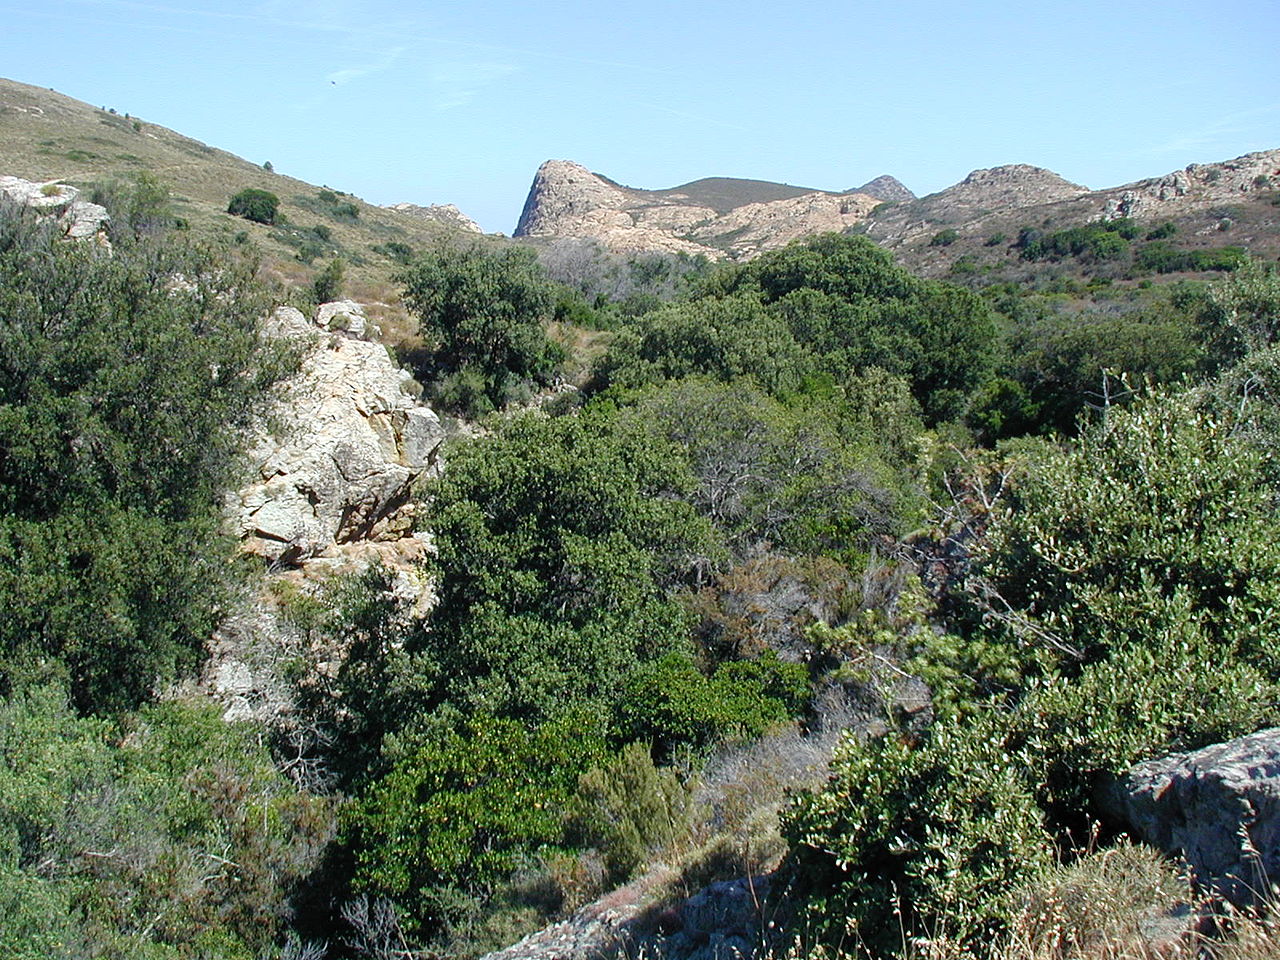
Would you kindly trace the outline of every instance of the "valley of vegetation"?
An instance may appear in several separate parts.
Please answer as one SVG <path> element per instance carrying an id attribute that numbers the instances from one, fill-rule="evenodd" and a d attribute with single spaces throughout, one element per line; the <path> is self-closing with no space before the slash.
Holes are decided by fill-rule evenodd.
<path id="1" fill-rule="evenodd" d="M 1210 263 L 1175 264 L 1161 284 L 1063 293 L 1019 282 L 965 285 L 915 276 L 864 236 L 826 234 L 738 263 L 469 240 L 392 249 L 403 303 L 417 325 L 398 352 L 436 408 L 472 423 L 447 445 L 445 472 L 419 489 L 435 604 L 420 617 L 381 565 L 316 586 L 278 579 L 272 595 L 282 626 L 337 655 L 322 668 L 302 656 L 282 666 L 291 701 L 272 722 L 229 721 L 194 685 L 211 631 L 273 572 L 240 555 L 223 531 L 224 497 L 241 481 L 244 434 L 299 358 L 260 329 L 274 302 L 315 303 L 343 292 L 341 265 L 287 289 L 257 261 L 253 240 L 188 229 L 156 179 L 98 188 L 111 213 L 110 246 L 66 242 L 30 211 L 0 205 L 0 956 L 206 960 L 474 957 L 512 942 L 662 863 L 670 869 L 657 905 L 717 880 L 776 870 L 774 950 L 800 957 L 1079 957 L 1115 917 L 1105 904 L 1045 919 L 1050 891 L 1117 885 L 1178 888 L 1174 868 L 1129 848 L 1096 806 L 1097 786 L 1139 760 L 1280 724 L 1280 659 L 1272 625 L 1280 597 L 1280 274 L 1244 251 Z M 1022 238 L 1024 259 L 1108 254 L 1129 227 Z M 240 205 L 266 218 L 261 196 Z"/>

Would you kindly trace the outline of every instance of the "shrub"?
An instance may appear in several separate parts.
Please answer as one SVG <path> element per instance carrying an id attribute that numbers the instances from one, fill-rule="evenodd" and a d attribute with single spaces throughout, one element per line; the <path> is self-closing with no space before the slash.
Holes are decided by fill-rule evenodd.
<path id="1" fill-rule="evenodd" d="M 247 188 L 232 196 L 226 212 L 258 223 L 270 225 L 276 223 L 280 199 L 270 191 L 254 188 Z"/>
<path id="2" fill-rule="evenodd" d="M 210 631 L 226 569 L 220 535 L 221 497 L 235 470 L 241 430 L 260 404 L 267 386 L 286 369 L 279 351 L 260 342 L 257 318 L 266 311 L 252 263 L 169 236 L 122 245 L 110 256 L 84 245 L 59 244 L 10 217 L 0 217 L 0 401 L 0 607 L 0 661 L 6 685 L 48 672 L 69 678 L 76 703 L 85 710 L 106 711 L 132 706 L 193 665 Z M 190 289 L 171 289 L 166 281 L 177 274 L 190 279 Z"/>
<path id="3" fill-rule="evenodd" d="M 513 387 L 525 381 L 549 382 L 565 351 L 547 338 L 543 324 L 551 315 L 554 304 L 552 286 L 538 267 L 533 252 L 516 246 L 490 250 L 477 245 L 463 249 L 444 248 L 421 256 L 397 277 L 405 286 L 404 299 L 419 321 L 421 333 L 431 344 L 431 354 L 418 373 L 433 382 L 467 368 L 484 378 L 484 394 L 494 407 L 502 404 Z"/>
<path id="4" fill-rule="evenodd" d="M 342 296 L 344 281 L 344 264 L 342 260 L 335 258 L 318 274 L 313 283 L 313 296 L 317 303 L 327 303 L 337 300 Z"/>
<path id="5" fill-rule="evenodd" d="M 606 765 L 594 768 L 580 776 L 576 795 L 571 803 L 566 835 L 572 844 L 601 850 L 613 882 L 626 880 L 657 852 L 678 840 L 688 828 L 688 794 L 673 771 L 656 769 L 647 746 L 632 742 Z"/>
<path id="6" fill-rule="evenodd" d="M 403 742 L 391 767 L 350 810 L 344 833 L 357 861 L 354 882 L 356 891 L 393 898 L 410 916 L 419 932 L 437 933 L 444 918 L 438 908 L 460 894 L 484 898 L 543 848 L 556 846 L 562 838 L 562 813 L 573 794 L 580 774 L 603 760 L 603 741 L 588 716 L 576 715 L 530 728 L 521 723 L 479 714 L 451 729 L 438 727 Z"/>
<path id="7" fill-rule="evenodd" d="M 959 240 L 959 234 L 957 230 L 953 228 L 946 228 L 933 235 L 929 242 L 929 246 L 948 246 Z"/>

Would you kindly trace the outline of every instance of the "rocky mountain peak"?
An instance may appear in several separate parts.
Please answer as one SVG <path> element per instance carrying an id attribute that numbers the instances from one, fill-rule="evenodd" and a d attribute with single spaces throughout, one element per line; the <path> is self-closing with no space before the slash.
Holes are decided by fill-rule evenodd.
<path id="1" fill-rule="evenodd" d="M 763 181 L 731 178 L 707 178 L 665 190 L 626 188 L 573 162 L 553 159 L 539 167 L 515 232 L 515 237 L 592 239 L 611 251 L 623 253 L 653 251 L 746 259 L 802 236 L 828 231 L 842 231 L 862 221 L 879 200 L 862 192 L 841 194 Z"/>
<path id="2" fill-rule="evenodd" d="M 893 176 L 885 174 L 875 178 L 860 187 L 850 189 L 845 193 L 853 194 L 858 193 L 867 195 L 883 202 L 901 202 L 913 200 L 917 197 L 913 192 Z"/>

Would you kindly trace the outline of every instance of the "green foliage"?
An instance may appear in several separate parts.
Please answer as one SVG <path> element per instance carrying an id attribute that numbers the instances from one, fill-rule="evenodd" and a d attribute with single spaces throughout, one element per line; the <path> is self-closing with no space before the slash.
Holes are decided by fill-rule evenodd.
<path id="1" fill-rule="evenodd" d="M 1202 249 L 1190 250 L 1180 249 L 1163 240 L 1158 239 L 1141 246 L 1135 253 L 1134 264 L 1139 271 L 1166 273 L 1189 271 L 1231 271 L 1241 266 L 1247 259 L 1247 252 L 1239 246 L 1229 246 L 1206 250 Z"/>
<path id="2" fill-rule="evenodd" d="M 528 249 L 515 246 L 489 250 L 478 245 L 467 248 L 443 248 L 421 256 L 397 278 L 405 284 L 405 301 L 419 320 L 421 333 L 433 345 L 430 357 L 419 371 L 424 379 L 437 382 L 466 371 L 482 380 L 487 404 L 497 408 L 509 398 L 512 389 L 527 381 L 549 382 L 564 354 L 561 348 L 547 338 L 543 325 L 553 311 L 553 289 Z"/>
<path id="3" fill-rule="evenodd" d="M 1217 365 L 1228 365 L 1251 353 L 1265 349 L 1275 343 L 1280 336 L 1280 274 L 1272 266 L 1250 260 L 1235 271 L 1212 284 L 1200 304 L 1198 320 L 1211 357 Z"/>
<path id="4" fill-rule="evenodd" d="M 280 199 L 271 192 L 256 188 L 246 188 L 232 197 L 227 208 L 227 213 L 256 222 L 269 225 L 276 223 Z"/>
<path id="5" fill-rule="evenodd" d="M 1016 244 L 1023 259 L 1034 261 L 1075 257 L 1087 263 L 1115 259 L 1127 252 L 1129 241 L 1138 237 L 1141 231 L 1137 223 L 1126 218 L 1091 223 L 1046 234 L 1024 228 Z"/>
<path id="6" fill-rule="evenodd" d="M 173 211 L 169 189 L 151 173 L 145 171 L 137 173 L 130 181 L 116 180 L 95 184 L 90 193 L 90 201 L 106 208 L 110 214 L 109 233 L 113 244 L 128 243 L 178 227 L 180 222 Z"/>
<path id="7" fill-rule="evenodd" d="M 313 296 L 317 303 L 327 303 L 340 299 L 343 291 L 345 268 L 342 259 L 336 258 L 318 273 L 313 283 Z"/>
<path id="8" fill-rule="evenodd" d="M 450 470 L 434 485 L 431 529 L 437 545 L 439 600 L 420 654 L 440 672 L 436 698 L 482 705 L 503 715 L 540 718 L 571 702 L 612 697 L 631 668 L 686 643 L 685 615 L 665 590 L 690 578 L 716 556 L 718 547 L 708 525 L 679 497 L 694 482 L 673 449 L 637 432 L 620 429 L 606 410 L 554 419 L 531 414 L 504 421 L 489 439 L 460 444 L 450 452 Z"/>
<path id="9" fill-rule="evenodd" d="M 248 732 L 224 723 L 211 707 L 194 708 L 174 703 L 152 706 L 118 726 L 102 720 L 78 718 L 67 706 L 60 689 L 34 687 L 0 702 L 0 900 L 8 907 L 0 917 L 0 940 L 7 956 L 153 958 L 168 960 L 202 956 L 216 942 L 215 956 L 250 959 L 271 947 L 281 928 L 281 910 L 289 886 L 310 869 L 331 820 L 325 805 L 298 794 L 274 771 L 264 750 Z"/>
<path id="10" fill-rule="evenodd" d="M 911 937 L 939 929 L 971 947 L 990 940 L 1018 909 L 1009 897 L 1050 855 L 1088 833 L 1100 787 L 1135 761 L 1166 751 L 1193 749 L 1276 723 L 1280 669 L 1267 627 L 1280 593 L 1280 531 L 1274 516 L 1272 446 L 1228 416 L 1248 407 L 1185 393 L 1145 397 L 1091 425 L 1071 447 L 1027 442 L 1012 450 L 1012 497 L 983 521 L 990 526 L 972 553 L 966 600 L 983 616 L 970 618 L 967 636 L 924 632 L 912 669 L 932 684 L 941 716 L 919 742 L 893 736 L 849 743 L 836 760 L 828 787 L 797 802 L 786 823 L 803 875 L 813 878 L 813 917 L 850 915 L 855 930 L 879 955 L 895 955 Z"/>
<path id="11" fill-rule="evenodd" d="M 659 758 L 670 760 L 678 748 L 691 747 L 696 751 L 711 748 L 729 739 L 755 739 L 768 728 L 796 716 L 809 699 L 808 670 L 802 665 L 782 662 L 771 649 L 756 660 L 727 661 L 719 665 L 711 677 L 704 676 L 689 657 L 673 653 L 632 672 L 616 704 L 616 726 L 622 739 L 648 742 Z"/>
<path id="12" fill-rule="evenodd" d="M 889 255 L 866 238 L 829 234 L 772 251 L 744 265 L 721 268 L 696 285 L 692 301 L 653 314 L 614 342 L 598 370 L 603 385 L 634 386 L 698 374 L 726 380 L 752 376 L 764 389 L 783 395 L 807 379 L 825 375 L 839 380 L 875 366 L 906 378 L 930 421 L 956 415 L 963 395 L 984 380 L 993 363 L 994 326 L 988 306 L 974 294 L 946 284 L 920 280 L 894 265 Z"/>
<path id="13" fill-rule="evenodd" d="M 109 255 L 91 246 L 61 244 L 17 218 L 0 220 L 0 605 L 0 663 L 6 678 L 66 676 L 81 708 L 112 711 L 147 698 L 157 682 L 174 677 L 192 665 L 210 628 L 226 569 L 217 528 L 220 498 L 236 464 L 239 436 L 266 388 L 285 368 L 282 356 L 261 344 L 257 326 L 264 306 L 249 263 L 169 237 L 131 244 Z"/>
<path id="14" fill-rule="evenodd" d="M 747 377 L 772 393 L 797 390 L 805 374 L 816 366 L 812 356 L 794 340 L 783 321 L 769 314 L 757 299 L 746 294 L 665 307 L 642 316 L 636 323 L 622 330 L 595 371 L 599 387 L 635 388 L 696 375 L 712 377 L 726 382 Z"/>
<path id="15" fill-rule="evenodd" d="M 1271 514 L 1268 457 L 1224 420 L 1186 396 L 1154 397 L 1110 413 L 1106 420 L 1083 433 L 1077 446 L 1064 450 L 1049 445 L 1027 448 L 1010 508 L 996 517 L 979 558 L 979 576 L 1015 611 L 1028 611 L 1007 620 L 1008 642 L 1027 646 L 1030 659 L 1065 667 L 1106 658 L 1115 647 L 1135 645 L 1159 633 L 1172 597 L 1184 595 L 1209 636 L 1229 650 L 1236 649 L 1270 673 L 1266 621 L 1280 583 L 1280 532 Z"/>
<path id="16" fill-rule="evenodd" d="M 567 837 L 577 845 L 601 850 L 613 882 L 625 881 L 657 852 L 669 847 L 684 835 L 689 826 L 689 795 L 673 771 L 656 769 L 648 747 L 640 742 L 626 745 L 611 761 L 581 774 L 567 819 Z"/>
<path id="17" fill-rule="evenodd" d="M 1194 322 L 1175 306 L 1163 304 L 1117 317 L 1099 312 L 1074 315 L 1054 314 L 1020 317 L 1007 338 L 1005 376 L 990 381 L 970 398 L 965 421 L 988 440 L 1039 432 L 1075 433 L 1080 417 L 1129 398 L 1132 384 L 1174 384 L 1193 373 L 1204 362 L 1204 351 Z"/>
<path id="18" fill-rule="evenodd" d="M 876 537 L 901 531 L 915 508 L 912 452 L 893 450 L 887 440 L 893 437 L 908 446 L 923 430 L 915 402 L 901 381 L 873 370 L 844 391 L 815 389 L 795 395 L 786 403 L 772 398 L 748 380 L 724 383 L 702 380 L 668 382 L 637 394 L 624 415 L 639 428 L 654 432 L 682 449 L 699 484 L 689 497 L 694 506 L 714 523 L 737 554 L 744 555 L 767 543 L 790 553 L 864 553 Z"/>
<path id="19" fill-rule="evenodd" d="M 801 874 L 811 886 L 805 920 L 833 942 L 851 935 L 877 956 L 895 955 L 907 939 L 937 928 L 944 921 L 948 935 L 970 944 L 990 937 L 1000 925 L 1002 900 L 1010 887 L 1028 872 L 1049 864 L 1051 847 L 1025 778 L 1021 757 L 1007 753 L 998 724 L 970 722 L 967 726 L 939 723 L 924 743 L 914 745 L 892 736 L 847 740 L 834 759 L 831 780 L 821 792 L 798 796 L 784 823 L 784 835 L 791 842 Z"/>
<path id="20" fill-rule="evenodd" d="M 953 228 L 946 228 L 934 234 L 929 242 L 929 246 L 949 246 L 959 239 L 959 232 Z"/>
<path id="21" fill-rule="evenodd" d="M 345 824 L 348 841 L 356 851 L 356 890 L 394 898 L 409 913 L 420 932 L 434 933 L 449 916 L 440 908 L 450 901 L 449 890 L 483 897 L 541 851 L 560 842 L 563 812 L 575 791 L 579 776 L 604 758 L 603 739 L 588 715 L 572 715 L 531 728 L 519 722 L 478 714 L 453 728 L 437 727 L 400 744 L 391 770 L 352 808 Z"/>

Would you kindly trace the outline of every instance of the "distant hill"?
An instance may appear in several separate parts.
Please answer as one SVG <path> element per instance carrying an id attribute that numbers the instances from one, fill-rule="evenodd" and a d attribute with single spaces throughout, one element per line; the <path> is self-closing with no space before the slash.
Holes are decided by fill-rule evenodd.
<path id="1" fill-rule="evenodd" d="M 653 251 L 745 260 L 804 236 L 827 231 L 862 232 L 894 252 L 905 265 L 922 274 L 979 282 L 1057 274 L 1121 277 L 1140 252 L 1149 271 L 1180 274 L 1200 272 L 1212 251 L 1235 247 L 1270 259 L 1280 252 L 1280 149 L 1185 169 L 1114 188 L 1093 191 L 1040 167 L 1019 163 L 974 171 L 954 186 L 920 199 L 888 174 L 844 194 L 755 180 L 708 178 L 661 191 L 630 188 L 569 161 L 549 160 L 537 172 L 515 235 L 541 241 L 571 238 L 591 240 L 616 253 Z M 1055 254 L 1030 263 L 1018 239 L 1117 219 L 1129 222 L 1122 256 L 1105 263 Z"/>
<path id="2" fill-rule="evenodd" d="M 196 232 L 227 236 L 245 233 L 259 245 L 272 272 L 288 283 L 307 283 L 318 268 L 337 255 L 347 262 L 348 285 L 357 298 L 374 305 L 373 313 L 401 314 L 391 276 L 408 249 L 419 248 L 467 227 L 459 220 L 426 217 L 369 204 L 336 188 L 319 186 L 279 173 L 140 118 L 89 105 L 53 91 L 0 78 L 0 173 L 40 181 L 59 180 L 82 188 L 103 180 L 127 179 L 143 171 L 153 174 L 174 193 L 177 211 Z M 268 190 L 279 197 L 286 223 L 268 227 L 226 214 L 229 197 L 247 187 Z"/>
<path id="3" fill-rule="evenodd" d="M 876 208 L 861 228 L 913 270 L 926 275 L 985 280 L 1022 279 L 1049 269 L 1059 272 L 1108 275 L 1107 263 L 1056 256 L 1039 265 L 1027 263 L 1018 242 L 1026 234 L 1047 236 L 1086 224 L 1131 220 L 1136 226 L 1135 247 L 1159 241 L 1168 251 L 1212 251 L 1237 246 L 1267 260 L 1280 256 L 1280 150 L 1269 150 L 1214 163 L 1190 165 L 1184 169 L 1113 188 L 1094 190 L 1068 181 L 1050 171 L 1023 163 L 975 171 L 959 183 L 932 195 Z"/>
<path id="4" fill-rule="evenodd" d="M 843 194 L 763 181 L 727 178 L 707 178 L 665 190 L 642 190 L 621 185 L 570 161 L 550 160 L 538 169 L 515 233 L 516 237 L 537 238 L 577 237 L 596 240 L 609 249 L 622 252 L 659 251 L 745 259 L 811 233 L 846 230 L 864 219 L 879 201 L 866 193 Z"/>

